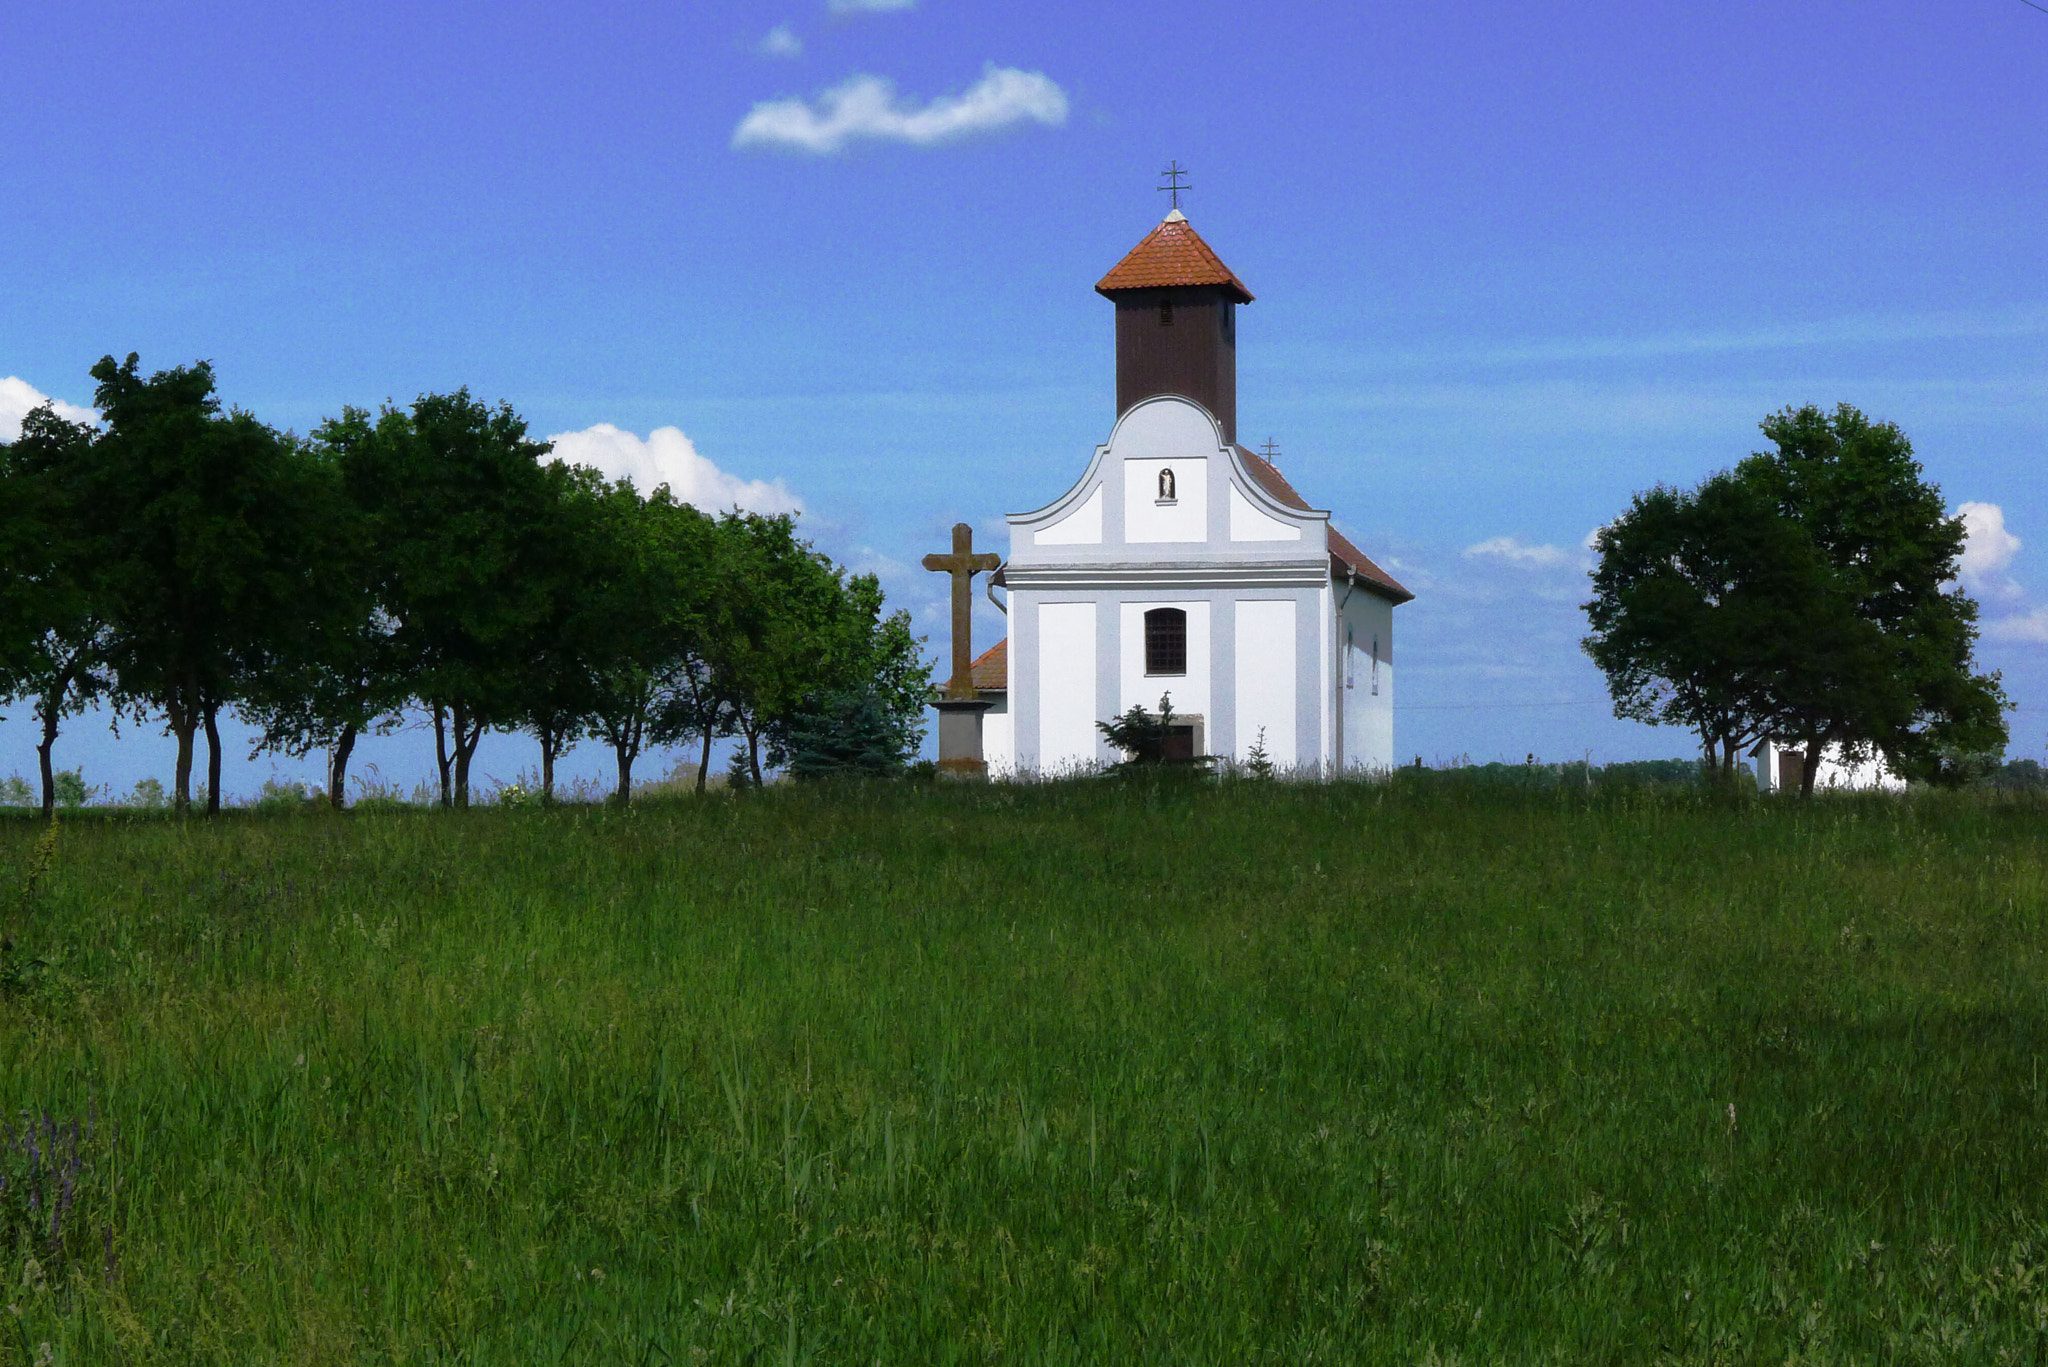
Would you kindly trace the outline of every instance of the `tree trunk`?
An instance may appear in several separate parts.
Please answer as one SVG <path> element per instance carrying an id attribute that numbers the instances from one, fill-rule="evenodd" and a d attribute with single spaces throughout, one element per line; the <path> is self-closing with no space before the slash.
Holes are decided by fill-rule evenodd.
<path id="1" fill-rule="evenodd" d="M 554 801 L 554 760 L 558 744 L 556 727 L 544 722 L 539 728 L 539 735 L 542 751 L 542 793 L 541 798 L 543 806 L 552 806 Z"/>
<path id="2" fill-rule="evenodd" d="M 641 748 L 644 736 L 645 715 L 644 706 L 619 726 L 608 730 L 607 735 L 613 746 L 617 763 L 618 783 L 611 800 L 613 804 L 622 807 L 630 804 L 632 766 Z"/>
<path id="3" fill-rule="evenodd" d="M 42 802 L 42 814 L 45 821 L 53 818 L 55 810 L 55 797 L 52 752 L 59 727 L 59 715 L 64 685 L 60 680 L 58 691 L 43 695 L 38 706 L 42 727 L 42 737 L 38 747 Z"/>
<path id="4" fill-rule="evenodd" d="M 616 740 L 612 745 L 612 754 L 618 755 L 618 791 L 612 792 L 612 803 L 621 807 L 633 800 L 633 758 L 639 754 L 639 742 L 635 740 Z"/>
<path id="5" fill-rule="evenodd" d="M 1814 791 L 1824 746 L 1824 742 L 1816 738 L 1807 741 L 1801 772 L 1800 792 L 1801 798 L 1810 798 Z"/>
<path id="6" fill-rule="evenodd" d="M 220 704 L 216 702 L 209 702 L 203 705 L 204 727 L 208 745 L 208 784 L 206 814 L 210 816 L 218 814 L 220 806 L 220 792 L 222 763 L 220 740 L 217 725 L 217 715 Z"/>
<path id="7" fill-rule="evenodd" d="M 758 733 L 750 723 L 745 728 L 752 782 L 756 788 L 763 786 L 763 778 L 760 763 Z"/>
<path id="8" fill-rule="evenodd" d="M 190 813 L 190 785 L 193 756 L 193 738 L 198 723 L 192 709 L 174 694 L 165 699 L 163 704 L 166 717 L 177 740 L 177 754 L 174 769 L 174 813 L 181 817 Z"/>
<path id="9" fill-rule="evenodd" d="M 337 812 L 345 807 L 345 782 L 348 763 L 357 737 L 357 727 L 347 724 L 330 753 L 328 771 L 328 795 L 330 807 Z"/>
<path id="10" fill-rule="evenodd" d="M 466 810 L 469 804 L 469 773 L 472 759 L 485 728 L 483 722 L 472 722 L 465 707 L 458 703 L 451 708 L 454 748 L 454 806 L 460 810 Z"/>
<path id="11" fill-rule="evenodd" d="M 713 727 L 708 724 L 704 727 L 701 754 L 696 783 L 696 792 L 701 795 L 707 790 L 708 767 L 713 741 Z"/>
<path id="12" fill-rule="evenodd" d="M 466 711 L 459 703 L 451 709 L 451 722 L 453 730 L 454 756 L 454 780 L 453 804 L 456 810 L 466 810 L 468 805 L 468 758 L 462 742 L 466 728 Z"/>
<path id="13" fill-rule="evenodd" d="M 446 736 L 447 710 L 443 704 L 436 702 L 434 706 L 434 719 L 437 768 L 441 808 L 448 809 L 453 806 L 450 775 L 450 758 Z"/>

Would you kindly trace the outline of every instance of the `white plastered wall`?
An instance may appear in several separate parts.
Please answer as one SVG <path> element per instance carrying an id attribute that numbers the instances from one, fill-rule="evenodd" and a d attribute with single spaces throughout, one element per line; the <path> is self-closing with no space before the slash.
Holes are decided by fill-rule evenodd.
<path id="1" fill-rule="evenodd" d="M 1014 773 L 1016 768 L 1014 719 L 1008 704 L 1008 692 L 983 694 L 995 704 L 983 716 L 983 745 L 984 759 L 991 773 L 1005 775 Z"/>
<path id="2" fill-rule="evenodd" d="M 1103 538 L 1103 490 L 1098 484 L 1079 505 L 1059 520 L 1034 533 L 1034 545 L 1099 545 Z"/>
<path id="3" fill-rule="evenodd" d="M 1346 770 L 1383 770 L 1393 766 L 1393 605 L 1378 595 L 1358 589 L 1345 596 L 1348 585 L 1339 584 L 1335 591 L 1340 607 L 1337 615 L 1338 645 L 1338 692 L 1343 730 L 1342 761 Z"/>
<path id="4" fill-rule="evenodd" d="M 1208 477 L 1206 457 L 1194 456 L 1162 457 L 1124 459 L 1125 543 L 1203 542 L 1208 539 L 1207 510 Z M 1175 496 L 1169 500 L 1158 496 L 1162 472 L 1172 471 Z"/>
<path id="5" fill-rule="evenodd" d="M 1262 728 L 1265 755 L 1281 768 L 1292 768 L 1297 762 L 1297 710 L 1298 603 L 1292 596 L 1271 598 L 1243 598 L 1235 603 L 1234 713 L 1234 757 L 1242 762 L 1260 738 Z"/>
<path id="6" fill-rule="evenodd" d="M 1304 538 L 1302 524 L 1283 521 L 1257 509 L 1243 492 L 1233 483 L 1229 489 L 1230 508 L 1229 533 L 1231 542 L 1255 542 L 1274 541 L 1299 542 Z"/>
<path id="7" fill-rule="evenodd" d="M 1037 770 L 1053 774 L 1095 761 L 1097 755 L 1096 706 L 1097 687 L 1096 650 L 1097 605 L 1093 601 L 1039 603 L 1037 640 L 1038 736 Z"/>

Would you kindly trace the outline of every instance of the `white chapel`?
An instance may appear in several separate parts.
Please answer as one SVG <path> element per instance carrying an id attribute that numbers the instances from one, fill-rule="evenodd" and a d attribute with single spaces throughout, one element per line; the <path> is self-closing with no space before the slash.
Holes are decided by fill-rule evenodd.
<path id="1" fill-rule="evenodd" d="M 1414 595 L 1352 544 L 1267 461 L 1236 442 L 1235 310 L 1254 297 L 1175 209 L 1095 286 L 1115 305 L 1117 421 L 1075 484 L 1042 508 L 1008 515 L 1010 551 L 991 582 L 1008 590 L 1009 637 L 973 661 L 973 688 L 991 706 L 982 724 L 989 770 L 1051 774 L 1118 759 L 1095 726 L 1138 704 L 1155 712 L 1164 693 L 1181 724 L 1173 748 L 1243 760 L 1258 743 L 1277 767 L 1321 774 L 1393 765 L 1393 609 Z"/>

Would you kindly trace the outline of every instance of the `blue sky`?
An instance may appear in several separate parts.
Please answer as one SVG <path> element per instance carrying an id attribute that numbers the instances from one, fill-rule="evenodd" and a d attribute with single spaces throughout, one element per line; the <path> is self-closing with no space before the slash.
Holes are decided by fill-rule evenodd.
<path id="1" fill-rule="evenodd" d="M 883 580 L 941 649 L 940 580 L 913 567 L 962 518 L 994 537 L 1003 513 L 1047 503 L 1076 477 L 1112 422 L 1111 311 L 1090 287 L 1165 211 L 1154 174 L 1172 157 L 1191 167 L 1190 219 L 1259 298 L 1240 318 L 1240 435 L 1277 440 L 1288 477 L 1421 594 L 1398 614 L 1399 749 L 1428 759 L 1688 754 L 1688 738 L 1612 720 L 1577 643 L 1586 533 L 1655 481 L 1691 482 L 1755 449 L 1757 420 L 1785 404 L 1850 402 L 1903 426 L 1952 504 L 1976 503 L 1970 579 L 1986 605 L 1984 658 L 2016 697 L 2013 754 L 2041 757 L 2048 727 L 2048 263 L 2048 14 L 2017 0 L 1890 3 L 1217 4 L 723 3 L 694 5 L 81 3 L 0 11 L 10 86 L 0 119 L 0 428 L 29 393 L 85 404 L 95 358 L 136 349 L 150 368 L 209 357 L 229 400 L 301 431 L 348 404 L 469 385 L 593 462 L 667 472 L 711 497 L 797 507 L 821 546 Z M 112 745 L 94 724 L 60 743 L 60 759 L 116 786 L 169 768 L 150 728 Z M 389 778 L 427 772 L 416 736 L 371 750 Z M 0 774 L 34 763 L 20 717 L 0 725 Z M 490 741 L 485 769 L 506 775 L 535 762 L 526 741 Z M 234 754 L 228 788 L 249 791 L 271 767 Z"/>

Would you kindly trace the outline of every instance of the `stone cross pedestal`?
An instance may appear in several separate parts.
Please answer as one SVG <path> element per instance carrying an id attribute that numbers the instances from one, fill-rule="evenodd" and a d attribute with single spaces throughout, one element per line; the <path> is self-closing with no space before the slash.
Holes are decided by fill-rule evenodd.
<path id="1" fill-rule="evenodd" d="M 928 570 L 951 574 L 951 631 L 952 675 L 935 705 L 939 712 L 939 772 L 954 777 L 977 778 L 986 777 L 982 735 L 982 717 L 993 704 L 980 699 L 972 681 L 971 622 L 972 602 L 971 579 L 976 572 L 997 570 L 1002 558 L 992 553 L 973 553 L 972 530 L 968 523 L 957 523 L 952 530 L 952 553 L 926 555 L 921 563 Z"/>
<path id="2" fill-rule="evenodd" d="M 939 773 L 946 777 L 973 779 L 987 778 L 987 768 L 984 756 L 983 716 L 995 704 L 981 699 L 956 700 L 942 697 L 933 703 L 939 714 Z"/>

